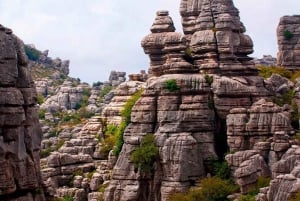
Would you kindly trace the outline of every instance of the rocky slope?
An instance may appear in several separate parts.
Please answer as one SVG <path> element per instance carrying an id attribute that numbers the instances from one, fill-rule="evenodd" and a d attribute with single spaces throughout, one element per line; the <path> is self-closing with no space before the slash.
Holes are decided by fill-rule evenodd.
<path id="1" fill-rule="evenodd" d="M 28 201 L 34 200 L 39 201 L 44 200 L 43 190 L 41 187 L 41 182 L 40 167 L 39 163 L 40 159 L 39 154 L 42 135 L 37 114 L 37 95 L 34 83 L 31 77 L 24 49 L 24 45 L 22 41 L 13 34 L 11 30 L 0 25 L 0 39 L 1 43 L 0 60 L 0 88 L 1 92 L 0 105 L 0 167 L 0 200 L 7 201 L 17 200 Z"/>

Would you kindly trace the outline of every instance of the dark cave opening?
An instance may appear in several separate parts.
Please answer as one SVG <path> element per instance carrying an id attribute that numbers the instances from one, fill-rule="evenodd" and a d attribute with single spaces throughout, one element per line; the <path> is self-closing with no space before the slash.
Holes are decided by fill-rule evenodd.
<path id="1" fill-rule="evenodd" d="M 216 114 L 215 127 L 216 129 L 214 134 L 215 142 L 215 150 L 219 160 L 223 160 L 225 155 L 229 150 L 228 144 L 227 141 L 227 128 L 226 121 L 227 120 L 219 118 Z"/>

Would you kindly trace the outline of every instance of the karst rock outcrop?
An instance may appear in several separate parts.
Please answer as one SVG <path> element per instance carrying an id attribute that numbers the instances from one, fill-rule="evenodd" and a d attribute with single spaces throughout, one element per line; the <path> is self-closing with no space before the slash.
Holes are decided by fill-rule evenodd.
<path id="1" fill-rule="evenodd" d="M 277 65 L 284 67 L 291 70 L 299 70 L 300 68 L 300 15 L 294 15 L 292 16 L 283 16 L 280 20 L 279 24 L 277 28 L 278 49 L 277 58 Z"/>
<path id="2" fill-rule="evenodd" d="M 196 184 L 199 179 L 206 177 L 209 171 L 206 165 L 211 158 L 223 157 L 228 148 L 237 152 L 227 158 L 231 166 L 235 182 L 240 182 L 241 192 L 247 192 L 248 187 L 254 184 L 258 177 L 271 175 L 271 170 L 266 159 L 266 154 L 272 154 L 274 160 L 269 162 L 276 163 L 291 146 L 286 136 L 293 133 L 289 121 L 290 110 L 288 106 L 280 107 L 271 102 L 271 93 L 265 86 L 265 81 L 259 76 L 253 61 L 248 55 L 253 52 L 253 46 L 251 38 L 245 34 L 245 28 L 239 18 L 239 13 L 231 0 L 181 0 L 180 12 L 182 17 L 184 35 L 176 32 L 172 20 L 167 11 L 159 11 L 151 28 L 151 33 L 142 39 L 141 45 L 150 59 L 149 75 L 144 92 L 133 108 L 131 116 L 131 122 L 124 132 L 124 145 L 114 168 L 111 182 L 104 194 L 105 201 L 136 201 L 149 200 L 166 201 L 172 192 L 183 191 Z M 146 173 L 135 166 L 131 159 L 131 153 L 141 144 L 143 137 L 150 133 L 154 134 L 159 152 L 158 156 L 153 165 L 151 173 Z M 254 170 L 246 174 L 245 171 L 254 166 Z M 228 137 L 228 141 L 221 140 Z"/>
<path id="3" fill-rule="evenodd" d="M 1 92 L 0 101 L 0 175 L 0 200 L 5 201 L 40 201 L 44 200 L 43 191 L 41 187 L 41 181 L 39 161 L 39 156 L 41 137 L 41 131 L 37 114 L 37 93 L 27 65 L 27 58 L 25 54 L 23 42 L 14 35 L 11 30 L 0 25 L 0 38 L 1 44 L 0 49 L 0 88 Z"/>

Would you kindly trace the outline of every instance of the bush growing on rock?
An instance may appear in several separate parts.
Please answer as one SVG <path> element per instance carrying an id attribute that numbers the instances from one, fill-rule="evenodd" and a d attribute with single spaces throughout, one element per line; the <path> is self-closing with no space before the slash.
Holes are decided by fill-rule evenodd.
<path id="1" fill-rule="evenodd" d="M 287 30 L 285 30 L 283 34 L 285 39 L 288 40 L 292 39 L 294 35 L 293 34 L 291 31 Z"/>
<path id="2" fill-rule="evenodd" d="M 258 66 L 259 74 L 260 76 L 264 78 L 268 78 L 272 76 L 272 74 L 277 74 L 281 75 L 281 76 L 286 78 L 291 79 L 293 73 L 287 69 L 282 67 L 272 66 Z"/>
<path id="3" fill-rule="evenodd" d="M 142 140 L 142 141 L 139 147 L 138 147 L 131 153 L 130 160 L 134 163 L 135 167 L 140 169 L 141 172 L 146 173 L 150 173 L 153 167 L 153 165 L 158 156 L 158 152 L 159 152 L 158 148 L 155 143 L 155 136 L 152 134 L 147 134 Z"/>
<path id="4" fill-rule="evenodd" d="M 262 188 L 269 186 L 269 184 L 271 180 L 271 178 L 265 177 L 259 177 L 257 181 L 255 186 L 252 187 L 246 195 L 243 195 L 240 197 L 240 201 L 255 201 L 255 198 L 258 193 L 259 193 L 259 189 Z"/>
<path id="5" fill-rule="evenodd" d="M 36 49 L 31 47 L 27 45 L 24 46 L 24 47 L 26 55 L 27 55 L 28 59 L 29 59 L 33 61 L 37 61 L 38 60 L 41 53 L 37 50 Z"/>
<path id="6" fill-rule="evenodd" d="M 168 91 L 173 92 L 177 90 L 179 90 L 179 88 L 175 79 L 169 79 L 171 80 L 166 80 L 164 84 L 164 89 L 165 87 Z"/>
<path id="7" fill-rule="evenodd" d="M 143 92 L 143 89 L 141 89 L 133 95 L 131 97 L 125 104 L 123 110 L 121 111 L 121 115 L 123 119 L 123 120 L 118 127 L 118 129 L 116 135 L 116 145 L 114 151 L 114 153 L 117 157 L 121 151 L 124 142 L 123 138 L 123 134 L 126 128 L 130 122 L 131 115 L 132 109 L 136 102 L 141 96 Z"/>
<path id="8" fill-rule="evenodd" d="M 212 158 L 207 163 L 208 166 L 211 167 L 213 176 L 215 176 L 222 179 L 230 179 L 230 168 L 227 162 L 225 161 L 220 161 L 216 159 Z"/>
<path id="9" fill-rule="evenodd" d="M 227 196 L 237 191 L 239 187 L 233 184 L 228 180 L 224 180 L 220 178 L 216 177 L 209 177 L 211 178 L 206 178 L 200 181 L 200 187 L 191 188 L 187 193 L 176 193 L 171 195 L 169 201 L 222 201 L 228 201 Z"/>

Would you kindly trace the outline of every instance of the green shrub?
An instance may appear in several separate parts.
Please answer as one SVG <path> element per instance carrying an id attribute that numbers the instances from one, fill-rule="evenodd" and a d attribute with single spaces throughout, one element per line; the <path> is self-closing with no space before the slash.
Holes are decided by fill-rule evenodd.
<path id="1" fill-rule="evenodd" d="M 193 188 L 189 190 L 186 194 L 178 193 L 171 195 L 169 201 L 228 201 L 227 196 L 237 191 L 239 187 L 233 184 L 228 180 L 224 180 L 217 177 L 209 177 L 211 178 L 206 178 L 202 180 L 201 179 L 200 188 Z"/>
<path id="2" fill-rule="evenodd" d="M 289 199 L 287 200 L 290 201 L 299 201 L 300 199 L 300 191 L 299 191 L 295 194 L 291 195 Z"/>
<path id="3" fill-rule="evenodd" d="M 248 195 L 242 195 L 239 199 L 239 201 L 255 201 L 255 199 L 256 195 L 246 194 Z"/>
<path id="4" fill-rule="evenodd" d="M 158 148 L 155 143 L 155 136 L 152 134 L 147 134 L 147 135 L 143 137 L 142 141 L 139 147 L 138 147 L 131 153 L 130 160 L 134 163 L 135 167 L 140 169 L 142 173 L 143 172 L 146 173 L 150 173 L 153 167 L 153 163 L 154 163 L 158 156 L 158 152 L 159 152 Z"/>
<path id="5" fill-rule="evenodd" d="M 280 96 L 273 98 L 274 103 L 275 103 L 280 106 L 284 106 L 282 105 L 287 104 L 292 105 L 294 96 L 295 96 L 295 91 L 293 89 L 289 89 L 288 91 L 284 93 Z"/>
<path id="6" fill-rule="evenodd" d="M 104 139 L 101 142 L 101 146 L 102 144 L 100 151 L 101 154 L 106 158 L 108 157 L 109 153 L 114 147 L 116 143 L 116 136 L 113 134 L 109 134 L 111 135 L 106 135 Z"/>
<path id="7" fill-rule="evenodd" d="M 169 79 L 171 80 L 166 80 L 164 84 L 164 89 L 165 87 L 168 91 L 173 92 L 180 89 L 177 84 L 177 83 L 175 79 Z"/>
<path id="8" fill-rule="evenodd" d="M 124 143 L 123 134 L 128 124 L 127 125 L 125 121 L 122 121 L 118 127 L 117 134 L 116 132 L 116 137 L 115 150 L 114 148 L 113 153 L 117 156 L 119 155 L 122 149 L 122 147 Z"/>
<path id="9" fill-rule="evenodd" d="M 77 115 L 78 114 L 80 118 L 90 118 L 95 115 L 94 114 L 94 113 L 87 110 L 86 107 L 82 107 L 77 111 Z"/>
<path id="10" fill-rule="evenodd" d="M 40 152 L 40 158 L 45 158 L 49 156 L 53 150 L 50 148 L 46 148 L 48 149 L 42 149 Z"/>
<path id="11" fill-rule="evenodd" d="M 246 195 L 242 195 L 240 198 L 240 201 L 255 201 L 255 198 L 258 193 L 259 193 L 259 189 L 262 188 L 269 186 L 271 179 L 272 178 L 266 177 L 259 177 L 256 183 L 253 187 L 249 189 L 248 193 Z"/>
<path id="12" fill-rule="evenodd" d="M 75 176 L 83 176 L 84 175 L 83 170 L 79 169 L 78 169 L 74 171 L 73 174 Z"/>
<path id="13" fill-rule="evenodd" d="M 95 82 L 91 85 L 94 87 L 100 86 L 104 84 L 103 83 L 99 81 Z"/>
<path id="14" fill-rule="evenodd" d="M 284 34 L 284 38 L 287 40 L 288 40 L 292 39 L 294 35 L 293 34 L 293 33 L 288 30 L 285 30 L 283 34 Z"/>
<path id="15" fill-rule="evenodd" d="M 40 106 L 43 102 L 44 104 L 44 96 L 42 94 L 38 94 L 37 97 L 37 102 Z"/>
<path id="16" fill-rule="evenodd" d="M 106 134 L 104 135 L 115 135 L 117 133 L 118 129 L 118 127 L 116 125 L 112 124 L 108 124 L 105 129 L 104 133 Z"/>
<path id="17" fill-rule="evenodd" d="M 226 179 L 230 179 L 231 173 L 230 167 L 226 161 L 221 161 L 215 158 L 209 158 L 205 163 L 208 172 L 213 176 L 226 180 Z"/>
<path id="18" fill-rule="evenodd" d="M 210 87 L 213 82 L 213 76 L 207 75 L 207 73 L 204 77 L 206 82 L 207 82 Z"/>
<path id="19" fill-rule="evenodd" d="M 132 109 L 138 99 L 141 97 L 143 90 L 140 90 L 137 92 L 132 96 L 128 100 L 125 104 L 123 109 L 121 112 L 122 119 L 123 119 L 120 125 L 116 126 L 112 124 L 107 125 L 103 122 L 105 126 L 102 129 L 105 135 L 103 140 L 102 141 L 102 147 L 100 151 L 100 153 L 101 153 L 107 156 L 109 152 L 109 151 L 113 149 L 113 153 L 117 156 L 120 154 L 124 142 L 123 138 L 123 134 L 130 121 Z"/>
<path id="20" fill-rule="evenodd" d="M 273 66 L 259 66 L 257 67 L 259 71 L 259 75 L 264 78 L 267 78 L 271 77 L 272 74 L 278 74 L 286 78 L 291 79 L 293 73 L 285 68 L 281 67 Z"/>
<path id="21" fill-rule="evenodd" d="M 26 45 L 24 46 L 25 52 L 29 60 L 36 61 L 39 59 L 41 52 L 35 49 L 36 48 L 31 48 L 30 46 Z"/>
<path id="22" fill-rule="evenodd" d="M 61 118 L 62 122 L 66 123 L 79 124 L 81 122 L 81 118 L 78 113 L 70 113 L 72 114 L 65 113 L 60 114 L 62 115 Z"/>
<path id="23" fill-rule="evenodd" d="M 38 111 L 38 115 L 39 119 L 45 119 L 45 115 L 46 111 L 45 109 L 41 109 Z"/>
<path id="24" fill-rule="evenodd" d="M 102 98 L 110 92 L 113 88 L 112 86 L 108 85 L 104 86 L 104 87 L 101 91 L 99 95 L 100 97 L 101 98 Z"/>
<path id="25" fill-rule="evenodd" d="M 133 106 L 134 106 L 137 101 L 141 96 L 144 90 L 142 89 L 140 90 L 130 97 L 125 104 L 123 110 L 121 111 L 121 115 L 124 120 L 126 124 L 126 127 L 130 122 L 131 114 Z"/>
<path id="26" fill-rule="evenodd" d="M 193 63 L 193 58 L 192 49 L 189 47 L 185 49 L 183 57 L 187 62 L 192 63 Z"/>
<path id="27" fill-rule="evenodd" d="M 66 194 L 63 198 L 63 201 L 74 201 L 73 196 L 67 195 Z"/>

